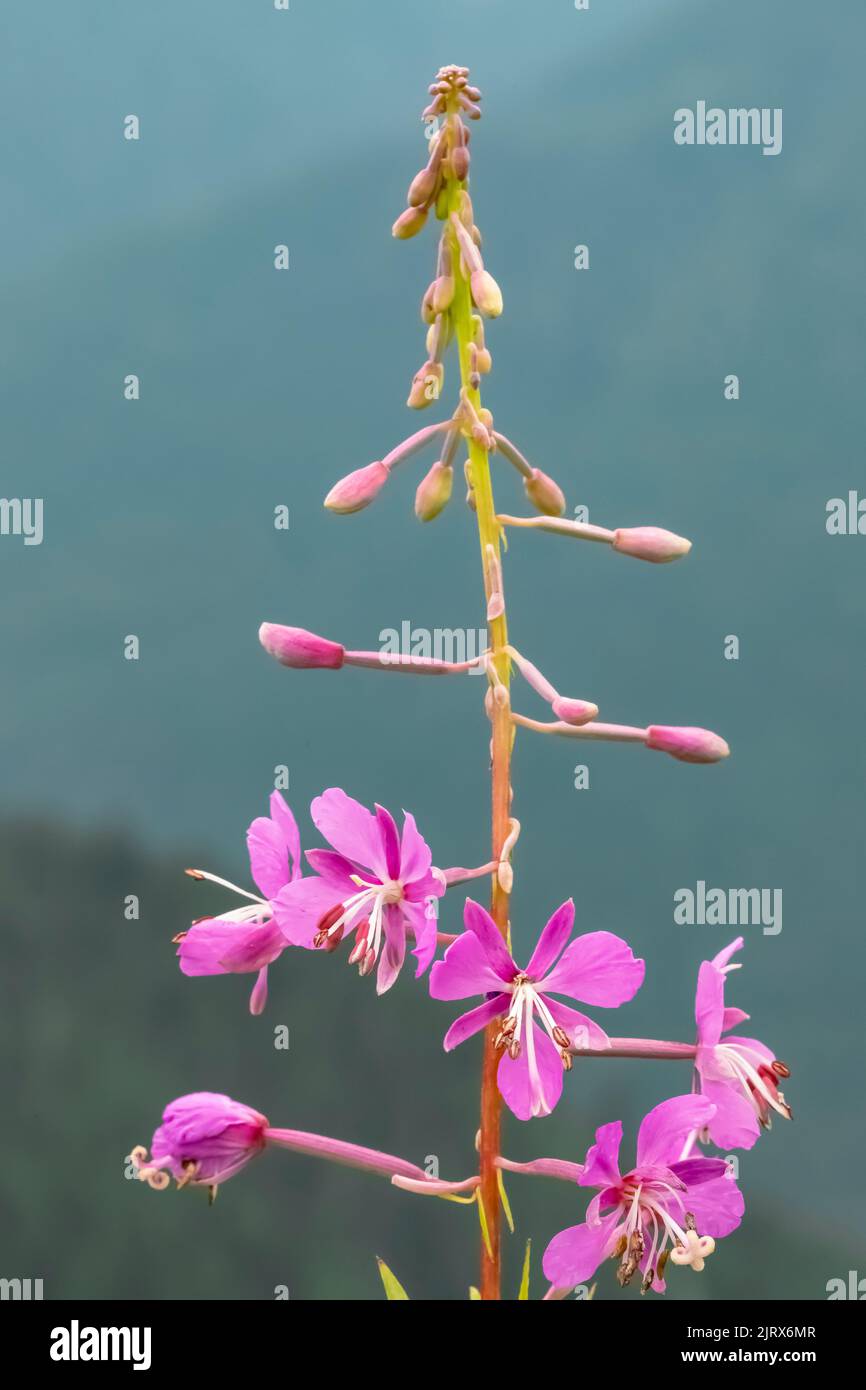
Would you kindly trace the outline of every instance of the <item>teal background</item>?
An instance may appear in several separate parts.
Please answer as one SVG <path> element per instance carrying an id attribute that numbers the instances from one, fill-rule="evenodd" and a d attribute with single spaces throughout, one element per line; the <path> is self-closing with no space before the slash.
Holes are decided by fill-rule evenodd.
<path id="1" fill-rule="evenodd" d="M 484 395 L 504 431 L 602 525 L 663 524 L 695 542 L 686 562 L 658 569 L 548 537 L 513 535 L 506 576 L 513 639 L 567 693 L 595 700 L 611 721 L 702 724 L 726 735 L 734 753 L 723 767 L 689 767 L 639 749 L 520 738 L 516 752 L 514 945 L 522 955 L 554 906 L 573 893 L 581 928 L 619 931 L 648 962 L 646 985 L 632 1004 L 601 1020 L 613 1033 L 690 1038 L 696 969 L 737 931 L 673 925 L 673 893 L 696 883 L 783 890 L 783 932 L 774 938 L 753 927 L 730 995 L 794 1072 L 785 1089 L 796 1115 L 740 1158 L 748 1215 L 699 1277 L 677 1272 L 670 1298 L 824 1298 L 827 1280 L 866 1270 L 862 1184 L 862 739 L 865 540 L 826 534 L 826 501 L 863 487 L 863 6 L 786 0 L 663 3 L 442 0 L 436 5 L 295 0 L 286 14 L 262 0 L 74 6 L 16 2 L 3 10 L 2 495 L 44 498 L 44 544 L 0 537 L 3 1002 L 1 1275 L 44 1278 L 46 1297 L 199 1298 L 381 1298 L 373 1254 L 389 1261 L 415 1298 L 463 1298 L 477 1274 L 472 1212 L 394 1192 L 372 1179 L 275 1153 L 225 1188 L 212 1211 L 194 1193 L 156 1195 L 124 1179 L 124 1154 L 149 1138 L 166 1101 L 194 1088 L 225 1090 L 284 1124 L 368 1143 L 462 1176 L 472 1171 L 479 1047 L 444 1056 L 440 1038 L 454 1014 L 406 975 L 383 1001 L 339 959 L 288 952 L 273 970 L 268 1013 L 249 1018 L 246 979 L 183 980 L 169 940 L 194 917 L 230 904 L 181 875 L 190 861 L 246 883 L 243 835 L 284 762 L 307 846 L 309 799 L 329 784 L 416 815 L 440 864 L 481 862 L 487 848 L 487 737 L 479 684 L 281 670 L 255 640 L 262 619 L 299 624 L 362 648 L 386 628 L 483 626 L 474 524 L 460 497 L 433 526 L 414 521 L 409 467 L 363 515 L 334 519 L 320 505 L 333 480 L 381 455 L 415 425 L 403 403 L 423 348 L 416 304 L 431 275 L 432 236 L 397 245 L 389 233 L 424 149 L 417 115 L 438 65 L 466 62 L 483 90 L 485 115 L 473 136 L 472 198 L 507 311 L 487 333 L 495 364 Z M 621 1116 L 630 1135 L 646 1108 L 691 1083 L 687 1066 L 609 1061 L 576 1066 L 554 1118 L 505 1128 L 508 1155 L 581 1158 L 597 1124 Z M 784 108 L 783 149 L 675 147 L 673 110 L 708 104 Z M 524 1236 L 539 1255 L 553 1232 L 583 1218 L 583 1198 L 568 1187 L 516 1178 L 508 1185 L 519 1231 L 508 1243 L 506 1286 L 516 1290 Z M 502 509 L 522 510 L 519 484 L 501 465 L 495 482 Z M 442 928 L 459 926 L 460 893 L 445 905 Z M 292 269 L 275 273 L 272 247 L 286 242 Z M 122 399 L 128 372 L 141 376 L 141 401 Z M 141 896 L 141 921 L 123 920 L 126 894 Z M 573 270 L 575 244 L 590 245 L 591 270 Z M 140 142 L 121 138 L 127 113 L 141 118 Z M 742 399 L 724 401 L 723 378 L 738 373 Z M 573 790 L 574 764 L 589 765 L 590 790 Z M 122 659 L 126 634 L 140 636 L 141 660 Z M 740 636 L 740 661 L 723 660 L 725 635 Z M 289 532 L 272 528 L 277 505 L 291 508 Z M 603 1269 L 597 1298 L 623 1297 Z M 291 1028 L 288 1053 L 273 1049 L 278 1024 Z"/>

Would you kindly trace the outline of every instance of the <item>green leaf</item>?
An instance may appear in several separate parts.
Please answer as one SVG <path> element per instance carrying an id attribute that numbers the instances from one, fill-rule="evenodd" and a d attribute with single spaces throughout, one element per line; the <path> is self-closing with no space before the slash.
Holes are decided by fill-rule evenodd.
<path id="1" fill-rule="evenodd" d="M 402 1300 L 409 1301 L 409 1296 L 399 1281 L 388 1266 L 381 1258 L 377 1257 L 378 1270 L 386 1293 L 386 1300 L 391 1301 Z"/>
<path id="2" fill-rule="evenodd" d="M 475 1191 L 479 1220 L 485 1247 L 488 1256 L 492 1261 L 493 1253 L 487 1216 L 482 1197 L 480 1186 Z"/>
<path id="3" fill-rule="evenodd" d="M 497 1172 L 497 1179 L 501 1202 L 510 1233 L 514 1234 L 515 1229 L 514 1222 L 506 1190 L 502 1171 L 500 1168 Z"/>
<path id="4" fill-rule="evenodd" d="M 528 1301 L 529 1295 L 530 1264 L 531 1252 L 531 1239 L 527 1239 L 524 1259 L 521 1280 L 518 1295 L 518 1300 L 523 1301 Z"/>

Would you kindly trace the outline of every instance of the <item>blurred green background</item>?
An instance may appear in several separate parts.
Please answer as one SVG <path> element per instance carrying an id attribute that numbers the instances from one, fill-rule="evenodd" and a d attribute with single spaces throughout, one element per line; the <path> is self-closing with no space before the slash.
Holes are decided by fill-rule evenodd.
<path id="1" fill-rule="evenodd" d="M 664 524 L 695 542 L 686 562 L 660 570 L 553 539 L 515 536 L 506 568 L 513 637 L 565 692 L 596 700 L 609 720 L 703 724 L 726 735 L 734 754 L 723 767 L 695 768 L 634 749 L 520 739 L 516 752 L 515 946 L 521 956 L 553 907 L 573 893 L 581 928 L 619 931 L 648 962 L 646 985 L 631 1006 L 599 1018 L 612 1033 L 690 1038 L 696 968 L 737 932 L 673 924 L 673 893 L 694 883 L 783 890 L 783 932 L 751 929 L 731 996 L 794 1072 L 785 1089 L 796 1115 L 740 1158 L 747 1218 L 698 1278 L 683 1270 L 669 1281 L 670 1298 L 824 1298 L 827 1279 L 866 1269 L 862 1184 L 863 938 L 863 538 L 826 535 L 825 502 L 863 485 L 863 6 L 780 1 L 558 2 L 294 0 L 286 14 L 264 0 L 33 7 L 16 0 L 3 9 L 2 495 L 45 499 L 44 544 L 0 537 L 3 1027 L 0 1275 L 44 1278 L 46 1297 L 197 1298 L 381 1298 L 373 1254 L 387 1259 L 415 1298 L 464 1298 L 476 1275 L 477 1222 L 470 1211 L 285 1154 L 271 1154 L 224 1189 L 212 1210 L 198 1193 L 156 1195 L 124 1178 L 124 1155 L 149 1139 L 166 1101 L 194 1088 L 224 1090 L 284 1124 L 368 1143 L 462 1176 L 472 1169 L 479 1046 L 445 1057 L 440 1038 L 454 1014 L 406 975 L 383 1001 L 337 957 L 287 952 L 275 968 L 265 1017 L 247 1015 L 248 979 L 183 980 L 169 940 L 195 916 L 230 904 L 181 874 L 191 861 L 246 883 L 243 834 L 285 763 L 306 846 L 314 843 L 308 801 L 328 784 L 415 813 L 439 864 L 481 862 L 487 849 L 487 738 L 477 682 L 413 682 L 360 673 L 287 673 L 266 658 L 255 640 L 261 619 L 304 625 L 357 647 L 376 646 L 382 628 L 483 626 L 474 522 L 460 499 L 429 528 L 411 515 L 416 475 L 398 475 L 374 508 L 348 520 L 324 514 L 320 500 L 335 478 L 381 455 L 414 426 L 403 403 L 423 348 L 416 304 L 431 275 L 432 237 L 396 245 L 389 230 L 424 151 L 418 114 L 437 66 L 465 62 L 484 91 L 485 118 L 474 132 L 472 191 L 488 264 L 505 291 L 506 313 L 487 333 L 496 365 L 485 394 L 500 427 L 602 525 Z M 645 1109 L 690 1084 L 688 1066 L 613 1061 L 577 1064 L 553 1118 L 505 1125 L 508 1155 L 581 1157 L 598 1124 L 621 1116 L 630 1136 Z M 784 108 L 783 152 L 674 146 L 673 110 L 696 103 Z M 554 1231 L 583 1218 L 584 1198 L 564 1185 L 514 1178 L 506 1286 L 516 1291 L 524 1236 L 541 1252 Z M 500 468 L 499 504 L 520 511 L 520 486 Z M 460 892 L 443 908 L 443 929 L 459 926 Z M 141 376 L 141 400 L 123 400 L 125 374 Z M 274 272 L 275 244 L 289 244 L 292 269 Z M 573 270 L 575 244 L 590 245 L 590 271 Z M 723 399 L 723 377 L 740 375 L 741 400 Z M 626 1297 L 605 1269 L 597 1297 Z M 590 789 L 573 789 L 574 764 L 590 766 Z M 725 635 L 740 636 L 740 661 L 723 659 Z M 142 122 L 137 144 L 121 136 L 128 113 Z M 140 895 L 141 920 L 123 919 L 128 893 Z M 140 638 L 140 661 L 123 660 L 123 638 Z M 277 505 L 290 507 L 290 530 L 273 530 Z M 279 1024 L 291 1029 L 288 1053 L 272 1045 Z"/>

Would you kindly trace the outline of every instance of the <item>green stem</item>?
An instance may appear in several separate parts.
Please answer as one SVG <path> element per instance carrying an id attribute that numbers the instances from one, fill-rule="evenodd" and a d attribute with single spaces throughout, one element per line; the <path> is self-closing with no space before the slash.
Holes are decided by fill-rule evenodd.
<path id="1" fill-rule="evenodd" d="M 488 1238 L 481 1242 L 480 1294 L 483 1301 L 500 1299 L 501 1231 L 498 1169 L 496 1162 L 500 1149 L 501 1100 L 497 1083 L 498 1054 L 493 1043 L 499 1027 L 494 1023 L 485 1030 L 481 1088 L 479 1149 L 480 1179 L 479 1197 L 483 1204 Z M 510 760 L 513 735 L 509 706 L 491 702 L 492 736 L 491 779 L 492 835 L 492 859 L 498 862 L 509 830 L 511 801 Z M 490 597 L 488 546 L 499 561 L 501 557 L 500 530 L 496 517 L 488 453 L 474 438 L 467 439 L 471 482 L 476 511 L 486 599 Z M 446 233 L 450 241 L 456 294 L 450 310 L 459 354 L 461 382 L 467 397 L 477 412 L 481 409 L 480 389 L 472 385 L 470 346 L 473 340 L 473 309 L 469 280 L 461 271 L 460 252 L 454 230 L 448 225 Z M 506 650 L 508 637 L 505 611 L 490 622 L 490 650 L 500 682 L 509 687 L 510 663 Z M 491 913 L 505 939 L 509 938 L 509 897 L 494 874 L 491 895 Z M 448 184 L 448 213 L 459 211 L 461 184 L 453 177 Z"/>

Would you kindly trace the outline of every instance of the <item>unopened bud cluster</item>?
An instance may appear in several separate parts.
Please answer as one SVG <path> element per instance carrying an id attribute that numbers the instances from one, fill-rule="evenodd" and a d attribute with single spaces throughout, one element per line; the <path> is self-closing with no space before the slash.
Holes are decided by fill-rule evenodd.
<path id="1" fill-rule="evenodd" d="M 420 410 L 439 398 L 444 380 L 443 355 L 453 336 L 452 308 L 457 290 L 457 274 L 469 282 L 472 300 L 480 315 L 496 318 L 503 310 L 501 290 L 485 267 L 481 253 L 481 235 L 476 224 L 467 185 L 470 162 L 470 132 L 465 120 L 479 120 L 481 92 L 469 83 L 467 69 L 451 66 L 440 69 L 429 90 L 432 100 L 423 113 L 423 119 L 434 122 L 427 163 L 412 179 L 407 194 L 407 209 L 397 218 L 392 230 L 395 237 L 405 240 L 417 234 L 425 225 L 431 211 L 443 225 L 438 244 L 435 276 L 422 297 L 421 317 L 428 326 L 425 361 L 413 377 L 407 405 Z M 490 370 L 492 363 L 479 318 L 472 350 L 472 374 L 480 377 Z"/>

